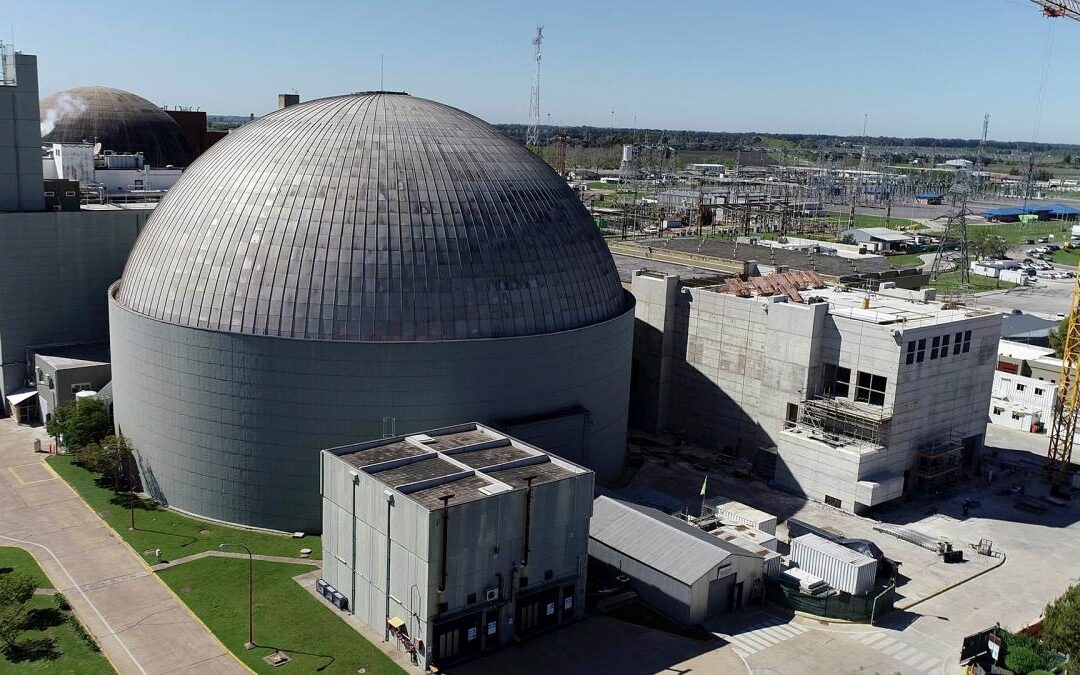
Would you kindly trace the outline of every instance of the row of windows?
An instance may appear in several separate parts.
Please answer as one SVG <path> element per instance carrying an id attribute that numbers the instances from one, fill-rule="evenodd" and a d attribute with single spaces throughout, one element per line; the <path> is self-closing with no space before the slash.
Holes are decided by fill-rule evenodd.
<path id="1" fill-rule="evenodd" d="M 1034 387 L 1034 394 L 1037 396 L 1042 396 L 1044 393 L 1044 388 Z M 1016 391 L 1021 392 L 1026 391 L 1026 385 L 1017 383 L 1016 386 Z"/>
<path id="2" fill-rule="evenodd" d="M 929 360 L 949 357 L 950 345 L 953 356 L 970 352 L 972 330 L 957 332 L 952 335 L 934 336 L 930 341 Z M 908 341 L 907 346 L 905 363 L 909 365 L 915 363 L 921 363 L 926 360 L 927 344 L 927 338 Z"/>
<path id="3" fill-rule="evenodd" d="M 885 402 L 885 394 L 888 378 L 857 370 L 854 400 L 858 402 L 863 402 L 878 406 L 883 406 Z M 850 395 L 851 379 L 851 370 L 834 364 L 825 363 L 823 376 L 825 394 L 840 398 L 846 398 Z"/>
<path id="4" fill-rule="evenodd" d="M 1016 411 L 1012 411 L 1011 416 L 1012 420 L 1018 420 L 1022 419 L 1023 415 L 1022 413 Z M 998 416 L 1002 415 L 1005 411 L 1004 408 L 998 407 L 993 407 L 993 415 Z"/>

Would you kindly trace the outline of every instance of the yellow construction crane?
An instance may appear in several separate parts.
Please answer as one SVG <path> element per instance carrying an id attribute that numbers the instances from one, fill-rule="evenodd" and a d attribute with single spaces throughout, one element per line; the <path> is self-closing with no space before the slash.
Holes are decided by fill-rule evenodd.
<path id="1" fill-rule="evenodd" d="M 1049 448 L 1047 458 L 1047 475 L 1052 484 L 1059 485 L 1068 481 L 1080 402 L 1080 265 L 1078 265 L 1078 273 L 1071 297 L 1067 328 L 1063 348 L 1062 366 L 1059 374 L 1057 394 L 1051 426 Z M 1080 21 L 1080 3 L 1076 0 L 1031 0 L 1040 6 L 1045 16 L 1055 18 L 1062 17 Z"/>

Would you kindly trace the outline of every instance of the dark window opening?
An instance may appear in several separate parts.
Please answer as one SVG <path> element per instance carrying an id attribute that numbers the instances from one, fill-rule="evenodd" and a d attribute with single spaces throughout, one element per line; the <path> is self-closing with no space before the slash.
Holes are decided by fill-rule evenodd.
<path id="1" fill-rule="evenodd" d="M 932 344 L 930 356 L 930 360 L 935 360 L 938 358 L 940 342 L 940 337 L 936 336 L 932 339 Z"/>
<path id="2" fill-rule="evenodd" d="M 524 576 L 523 576 L 519 578 L 519 588 L 525 588 L 528 584 L 528 578 Z"/>
<path id="3" fill-rule="evenodd" d="M 553 570 L 546 570 L 544 573 L 544 579 L 547 581 L 553 579 L 554 573 L 553 575 Z"/>
<path id="4" fill-rule="evenodd" d="M 824 501 L 827 505 L 832 506 L 836 508 L 842 508 L 842 503 L 839 499 L 825 494 Z"/>
<path id="5" fill-rule="evenodd" d="M 906 364 L 910 365 L 914 363 L 915 354 L 916 346 L 916 342 L 913 340 L 907 343 Z"/>
<path id="6" fill-rule="evenodd" d="M 840 367 L 834 364 L 826 363 L 824 366 L 824 394 L 841 398 L 848 398 L 850 391 L 851 369 Z"/>
<path id="7" fill-rule="evenodd" d="M 790 429 L 795 427 L 798 420 L 798 416 L 799 408 L 797 404 L 788 403 L 785 418 L 785 429 Z"/>
<path id="8" fill-rule="evenodd" d="M 925 357 L 926 339 L 924 338 L 918 340 L 918 344 L 916 356 L 916 361 L 920 363 L 924 361 Z"/>
<path id="9" fill-rule="evenodd" d="M 863 402 L 878 406 L 883 406 L 885 401 L 885 395 L 887 384 L 887 377 L 874 375 L 859 371 L 856 387 L 855 400 L 859 402 Z"/>
<path id="10" fill-rule="evenodd" d="M 964 332 L 963 338 L 963 342 L 962 353 L 968 353 L 970 349 L 970 344 L 972 332 L 971 330 Z"/>
<path id="11" fill-rule="evenodd" d="M 470 593 L 467 597 L 466 601 L 468 605 L 470 605 L 475 604 L 477 600 L 477 596 L 476 593 Z"/>
<path id="12" fill-rule="evenodd" d="M 963 332 L 957 332 L 954 336 L 953 355 L 958 355 L 962 347 L 962 342 Z"/>

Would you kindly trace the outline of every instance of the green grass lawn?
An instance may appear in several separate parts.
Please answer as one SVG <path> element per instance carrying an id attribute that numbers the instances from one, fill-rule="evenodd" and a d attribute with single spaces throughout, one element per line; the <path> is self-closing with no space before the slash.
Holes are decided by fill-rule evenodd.
<path id="1" fill-rule="evenodd" d="M 884 216 L 856 213 L 853 220 L 852 228 L 885 227 L 892 229 L 922 228 L 919 224 L 909 219 L 894 217 L 888 218 L 888 226 Z M 832 212 L 827 218 L 803 219 L 807 223 L 825 223 L 829 225 L 831 230 L 848 229 L 848 222 L 849 214 L 845 212 Z"/>
<path id="2" fill-rule="evenodd" d="M 31 555 L 23 549 L 16 547 L 0 547 L 0 574 L 5 574 L 15 571 L 19 571 L 32 577 L 38 588 L 49 588 L 53 586 Z"/>
<path id="3" fill-rule="evenodd" d="M 1072 267 L 1076 267 L 1080 261 L 1080 249 L 1061 249 L 1053 252 L 1051 255 L 1053 262 Z"/>
<path id="4" fill-rule="evenodd" d="M 197 519 L 160 507 L 148 500 L 136 499 L 135 519 L 136 529 L 130 530 L 130 518 L 127 493 L 116 494 L 94 474 L 74 464 L 71 455 L 58 455 L 47 460 L 51 467 L 122 537 L 142 556 L 147 551 L 161 548 L 163 560 L 173 560 L 203 551 L 217 549 L 222 542 L 247 545 L 255 554 L 298 557 L 300 548 L 311 548 L 313 558 L 321 558 L 321 537 L 309 536 L 302 539 L 294 539 L 288 536 L 230 527 Z M 146 556 L 147 563 L 157 563 L 156 557 Z"/>
<path id="5" fill-rule="evenodd" d="M 101 652 L 95 651 L 77 632 L 71 621 L 77 621 L 71 610 L 58 610 L 51 595 L 33 597 L 29 604 L 29 626 L 18 638 L 19 649 L 0 651 L 0 672 L 87 675 L 116 673 Z M 3 546 L 0 550 L 0 574 L 19 572 L 27 574 L 36 580 L 41 589 L 53 586 L 32 557 L 22 549 Z"/>
<path id="6" fill-rule="evenodd" d="M 968 285 L 962 292 L 969 293 L 975 293 L 992 290 L 1014 288 L 1016 284 L 985 276 L 970 274 Z M 936 289 L 941 293 L 952 293 L 962 291 L 959 287 L 960 280 L 958 271 L 952 271 L 940 275 L 938 279 L 930 281 L 928 286 Z"/>
<path id="7" fill-rule="evenodd" d="M 358 673 L 362 667 L 367 675 L 404 672 L 385 655 L 294 581 L 292 577 L 311 571 L 309 566 L 261 562 L 255 562 L 254 650 L 245 650 L 243 645 L 247 638 L 247 560 L 227 558 L 204 558 L 161 571 L 159 575 L 241 661 L 258 672 L 276 672 L 261 659 L 278 648 L 294 660 L 284 668 L 288 672 Z"/>
<path id="8" fill-rule="evenodd" d="M 925 264 L 918 254 L 901 254 L 897 255 L 890 255 L 885 258 L 886 262 L 893 267 L 901 269 L 915 267 L 923 267 Z"/>
<path id="9" fill-rule="evenodd" d="M 621 186 L 617 183 L 602 183 L 598 181 L 586 183 L 590 190 L 602 190 L 613 191 L 617 190 Z"/>
<path id="10" fill-rule="evenodd" d="M 991 223 L 968 226 L 969 238 L 986 233 L 1001 235 L 1011 246 L 1022 245 L 1028 240 L 1036 240 L 1041 237 L 1055 236 L 1052 241 L 1059 244 L 1069 240 L 1071 232 L 1071 223 L 1063 221 L 1037 221 L 1031 224 L 1013 223 Z"/>

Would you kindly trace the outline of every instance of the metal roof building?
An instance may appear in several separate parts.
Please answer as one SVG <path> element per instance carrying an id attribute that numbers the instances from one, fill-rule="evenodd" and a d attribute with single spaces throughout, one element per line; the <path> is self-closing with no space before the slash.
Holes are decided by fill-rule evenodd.
<path id="1" fill-rule="evenodd" d="M 221 520 L 288 531 L 317 531 L 321 524 L 317 485 L 319 448 L 476 419 L 587 465 L 607 480 L 622 472 L 634 323 L 632 304 L 594 222 L 565 181 L 541 159 L 474 116 L 439 103 L 399 93 L 367 92 L 290 105 L 242 127 L 205 152 L 166 195 L 144 229 L 110 298 L 116 420 L 136 446 L 154 496 L 188 512 Z"/>
<path id="2" fill-rule="evenodd" d="M 594 501 L 589 533 L 589 555 L 612 570 L 630 577 L 630 585 L 646 603 L 675 621 L 688 625 L 700 623 L 710 617 L 743 606 L 760 586 L 765 559 L 737 545 L 711 535 L 683 521 L 653 509 L 601 496 Z"/>
<path id="3" fill-rule="evenodd" d="M 43 143 L 80 143 L 84 141 L 101 143 L 102 150 L 120 153 L 142 153 L 147 163 L 156 167 L 171 165 L 181 167 L 189 166 L 197 154 L 190 146 L 179 125 L 169 114 L 153 103 L 131 92 L 106 87 L 92 86 L 75 88 L 50 95 L 40 102 L 40 112 Z"/>

